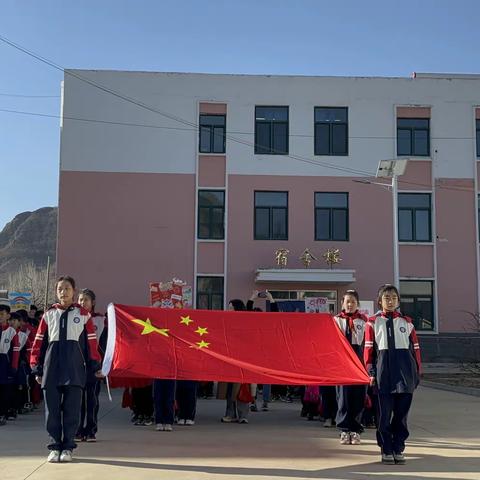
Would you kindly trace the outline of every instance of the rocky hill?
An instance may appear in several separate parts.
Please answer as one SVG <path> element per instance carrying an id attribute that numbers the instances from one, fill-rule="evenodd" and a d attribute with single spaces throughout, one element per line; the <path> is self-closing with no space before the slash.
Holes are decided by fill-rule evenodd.
<path id="1" fill-rule="evenodd" d="M 6 225 L 0 233 L 0 286 L 7 286 L 6 281 L 8 274 L 17 271 L 20 265 L 32 262 L 38 267 L 43 268 L 46 266 L 47 256 L 50 256 L 51 263 L 55 263 L 57 230 L 57 217 L 58 209 L 55 207 L 45 207 L 32 212 L 24 212 L 19 214 L 11 221 Z"/>

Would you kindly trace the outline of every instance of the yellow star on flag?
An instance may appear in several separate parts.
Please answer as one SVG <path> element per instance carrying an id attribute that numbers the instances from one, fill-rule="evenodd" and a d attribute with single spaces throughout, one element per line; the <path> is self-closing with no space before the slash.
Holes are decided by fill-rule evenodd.
<path id="1" fill-rule="evenodd" d="M 202 340 L 203 341 L 197 342 L 196 341 L 196 345 L 201 349 L 204 348 L 208 348 L 210 344 L 211 343 L 206 342 Z"/>
<path id="2" fill-rule="evenodd" d="M 203 334 L 207 334 L 209 333 L 207 329 L 208 328 L 199 327 L 198 328 L 195 332 L 196 333 L 197 333 L 201 336 L 205 335 Z"/>
<path id="3" fill-rule="evenodd" d="M 141 335 L 146 335 L 154 332 L 162 335 L 168 337 L 168 333 L 169 329 L 162 329 L 155 327 L 147 317 L 146 321 L 139 319 L 132 319 L 132 322 L 136 323 L 144 327 L 143 332 L 142 330 Z"/>
<path id="4" fill-rule="evenodd" d="M 192 321 L 193 323 L 193 321 L 188 315 L 185 317 L 181 317 L 181 319 L 180 324 L 184 324 L 188 326 Z"/>

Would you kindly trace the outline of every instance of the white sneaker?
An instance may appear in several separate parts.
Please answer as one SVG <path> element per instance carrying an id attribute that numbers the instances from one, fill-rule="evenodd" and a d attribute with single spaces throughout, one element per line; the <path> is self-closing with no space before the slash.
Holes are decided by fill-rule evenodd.
<path id="1" fill-rule="evenodd" d="M 156 424 L 156 431 L 164 431 L 165 429 L 165 425 L 161 424 Z"/>
<path id="2" fill-rule="evenodd" d="M 164 431 L 169 431 L 169 432 L 173 431 L 173 426 L 170 424 L 165 424 L 164 427 Z"/>
<path id="3" fill-rule="evenodd" d="M 185 421 L 185 425 L 191 426 L 195 424 L 195 421 L 190 419 L 186 419 Z"/>
<path id="4" fill-rule="evenodd" d="M 342 431 L 340 435 L 340 444 L 345 445 L 347 445 L 351 443 L 350 434 L 349 432 Z"/>
<path id="5" fill-rule="evenodd" d="M 47 462 L 52 463 L 58 463 L 60 458 L 60 454 L 61 452 L 57 450 L 51 450 L 47 458 Z"/>
<path id="6" fill-rule="evenodd" d="M 353 445 L 358 445 L 361 443 L 360 434 L 355 432 L 351 432 L 350 437 L 350 443 Z"/>
<path id="7" fill-rule="evenodd" d="M 330 419 L 326 419 L 323 426 L 326 428 L 331 428 L 333 427 L 333 423 L 332 419 L 328 418 Z"/>
<path id="8" fill-rule="evenodd" d="M 63 450 L 60 455 L 60 457 L 59 461 L 62 462 L 72 462 L 72 450 Z"/>
<path id="9" fill-rule="evenodd" d="M 178 425 L 184 425 L 186 424 L 186 420 L 184 419 L 179 419 L 177 422 Z"/>

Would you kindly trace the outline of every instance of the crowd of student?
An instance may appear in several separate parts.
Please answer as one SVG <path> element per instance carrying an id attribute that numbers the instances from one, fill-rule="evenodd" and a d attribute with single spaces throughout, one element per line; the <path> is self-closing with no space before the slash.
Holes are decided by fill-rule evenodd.
<path id="1" fill-rule="evenodd" d="M 106 317 L 95 312 L 95 293 L 84 288 L 76 298 L 74 278 L 62 275 L 55 284 L 58 302 L 45 312 L 35 310 L 11 312 L 8 306 L 0 304 L 0 426 L 38 406 L 42 399 L 40 388 L 45 402 L 46 429 L 50 436 L 48 462 L 69 462 L 78 441 L 95 442 L 98 424 L 99 395 L 102 375 L 100 368 L 107 338 Z M 342 298 L 342 311 L 334 317 L 334 321 L 366 368 L 370 378 L 370 385 L 329 387 L 309 386 L 296 390 L 302 400 L 302 415 L 309 419 L 322 418 L 326 427 L 336 426 L 340 431 L 340 444 L 358 445 L 364 428 L 376 426 L 382 462 L 387 464 L 406 463 L 403 453 L 408 435 L 407 419 L 414 391 L 419 382 L 420 364 L 419 346 L 412 320 L 398 312 L 400 298 L 396 287 L 386 284 L 378 292 L 379 311 L 370 319 L 359 313 L 359 296 L 355 290 L 348 290 Z M 172 431 L 174 425 L 194 426 L 199 382 L 155 379 L 150 382 L 140 381 L 124 391 L 122 405 L 132 409 L 132 424 L 139 426 L 155 425 L 157 431 Z M 260 391 L 256 385 L 219 382 L 216 396 L 226 401 L 223 423 L 248 424 L 249 411 L 258 411 L 257 401 Z M 269 292 L 254 292 L 246 304 L 240 299 L 230 300 L 228 308 L 232 310 L 262 311 L 253 304 L 257 298 L 267 298 L 272 312 L 279 309 Z M 292 401 L 293 388 L 263 385 L 261 411 L 268 411 L 272 388 L 283 390 L 285 401 Z M 208 385 L 200 383 L 202 396 L 209 396 Z"/>

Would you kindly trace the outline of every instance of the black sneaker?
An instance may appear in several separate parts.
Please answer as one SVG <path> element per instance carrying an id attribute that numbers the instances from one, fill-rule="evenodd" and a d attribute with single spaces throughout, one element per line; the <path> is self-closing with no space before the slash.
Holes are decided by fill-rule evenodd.
<path id="1" fill-rule="evenodd" d="M 85 436 L 80 432 L 77 432 L 74 438 L 75 441 L 78 442 L 83 442 L 85 440 Z"/>
<path id="2" fill-rule="evenodd" d="M 93 434 L 91 434 L 86 437 L 86 442 L 96 442 L 97 440 L 95 435 Z"/>
<path id="3" fill-rule="evenodd" d="M 394 453 L 393 455 L 395 463 L 398 464 L 405 464 L 406 462 L 405 455 L 404 457 L 403 453 Z"/>
<path id="4" fill-rule="evenodd" d="M 7 421 L 6 417 L 4 416 L 0 416 L 0 426 L 2 426 L 6 425 Z"/>
<path id="5" fill-rule="evenodd" d="M 138 426 L 142 426 L 145 425 L 145 420 L 144 416 L 141 415 L 140 414 L 134 422 L 134 425 Z"/>

